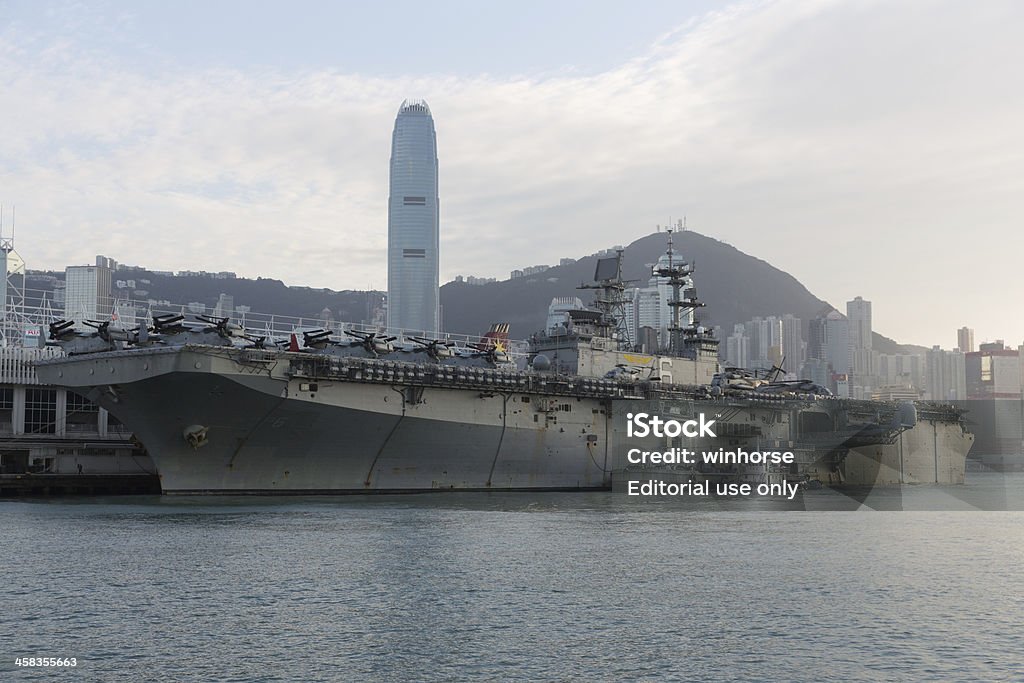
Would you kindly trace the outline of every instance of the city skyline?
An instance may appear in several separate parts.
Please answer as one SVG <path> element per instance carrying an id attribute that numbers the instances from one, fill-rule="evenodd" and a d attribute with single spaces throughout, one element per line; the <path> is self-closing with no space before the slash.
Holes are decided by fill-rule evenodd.
<path id="1" fill-rule="evenodd" d="M 725 367 L 739 367 L 757 371 L 784 370 L 786 379 L 808 379 L 842 397 L 882 400 L 911 399 L 959 401 L 991 395 L 996 398 L 1019 397 L 1023 372 L 1020 363 L 1024 346 L 1006 347 L 1002 341 L 981 344 L 978 352 L 973 350 L 973 330 L 964 326 L 957 330 L 958 348 L 947 350 L 938 345 L 920 352 L 881 353 L 872 349 L 872 303 L 858 296 L 846 303 L 846 316 L 834 309 L 822 309 L 807 325 L 812 345 L 803 340 L 801 319 L 790 314 L 759 316 L 734 326 L 734 334 L 728 335 L 717 325 L 714 334 L 725 343 L 719 346 L 719 357 Z M 103 320 L 108 318 L 130 326 L 136 324 L 136 304 L 109 296 L 113 272 L 139 272 L 135 270 L 119 271 L 118 261 L 98 254 L 95 266 L 68 266 L 65 271 L 66 288 L 62 300 L 66 318 Z M 648 286 L 627 290 L 625 315 L 635 322 L 625 327 L 639 333 L 636 351 L 649 342 L 664 348 L 665 340 L 658 343 L 664 316 L 659 305 L 668 292 L 660 291 L 654 277 Z M 584 306 L 579 297 L 555 297 L 549 308 L 547 330 L 562 323 L 564 311 Z M 233 295 L 220 293 L 212 317 L 231 317 L 236 309 Z M 207 305 L 194 301 L 187 306 L 192 313 L 206 314 Z M 332 312 L 326 307 L 319 315 L 330 325 Z M 1000 366 L 997 371 L 984 369 L 983 363 Z M 249 314 L 249 305 L 236 308 Z M 126 318 L 117 318 L 119 310 Z"/>
<path id="2" fill-rule="evenodd" d="M 655 281 L 661 279 L 652 274 L 646 281 L 648 286 L 627 289 L 627 295 L 637 298 L 629 303 L 636 308 L 633 321 L 628 314 L 626 324 L 631 339 L 635 336 L 639 327 L 654 324 L 659 337 L 664 335 L 665 304 L 663 300 L 668 290 L 661 283 L 652 291 Z M 102 265 L 113 273 L 125 273 L 125 278 L 136 272 L 149 272 L 159 275 L 181 277 L 204 277 L 214 280 L 233 280 L 239 277 L 237 273 L 230 271 L 162 270 L 150 268 L 145 264 L 135 264 L 121 263 L 114 259 L 98 254 L 95 258 L 95 267 Z M 860 331 L 857 335 L 858 340 L 870 340 L 870 331 L 887 336 L 885 332 L 873 329 L 871 322 L 871 302 L 858 295 L 845 303 L 846 315 L 838 307 L 826 302 L 828 308 L 822 311 L 821 320 L 834 317 L 849 330 L 843 334 L 853 335 L 851 305 L 858 308 L 866 306 L 866 318 L 861 317 Z M 922 348 L 921 355 L 934 348 L 966 352 L 975 350 L 974 337 L 975 331 L 967 325 L 956 329 L 950 328 L 943 336 L 924 344 L 916 344 L 898 339 L 892 339 L 898 344 L 916 346 Z M 556 266 L 540 265 L 513 270 L 509 277 L 484 279 L 471 277 L 457 276 L 446 284 L 463 282 L 478 285 L 512 280 L 549 271 L 554 267 L 574 264 L 579 259 L 562 257 Z M 94 264 L 75 263 L 55 270 L 26 269 L 28 274 L 62 273 L 66 276 L 71 271 L 94 270 Z M 123 292 L 106 296 L 108 308 L 119 301 L 123 303 L 140 304 L 138 300 L 128 297 Z M 1009 343 L 1014 341 L 1001 333 L 989 338 L 980 339 L 980 344 Z M 850 345 L 851 354 L 845 363 L 840 366 L 840 370 L 849 371 L 854 361 L 853 351 L 855 347 L 862 348 L 863 341 Z M 715 325 L 720 331 L 720 341 L 724 355 L 730 335 L 730 331 Z M 781 323 L 793 315 L 775 311 L 767 315 L 767 320 L 776 319 Z M 609 248 L 580 258 L 596 258 L 612 253 L 613 249 Z M 149 299 L 151 305 L 162 305 L 170 303 L 185 305 L 184 301 L 170 302 L 163 300 Z M 301 283 L 281 283 L 290 288 L 310 289 Z M 387 295 L 387 290 L 356 290 L 336 290 L 370 293 L 378 292 Z M 86 314 L 86 318 L 107 319 L 106 314 Z M 32 289 L 33 296 L 46 295 L 38 290 Z M 55 302 L 61 307 L 65 306 L 65 300 L 61 298 Z M 657 263 L 663 264 L 667 257 L 663 254 Z M 692 321 L 692 312 L 685 318 Z M 653 294 L 654 298 L 649 302 L 645 301 Z M 135 280 L 128 280 L 133 288 Z M 383 318 L 378 324 L 385 325 Z M 813 328 L 809 334 L 815 336 Z M 867 341 L 868 352 L 871 342 Z M 360 322 L 354 319 L 346 322 Z M 581 306 L 591 306 L 588 302 Z M 752 352 L 750 357 L 757 357 Z M 227 296 L 221 293 L 220 298 Z M 263 314 L 267 311 L 256 311 Z"/>
<path id="3" fill-rule="evenodd" d="M 817 318 L 803 318 L 775 311 L 734 326 L 749 339 L 758 339 L 757 348 L 742 352 L 745 359 L 759 361 L 750 366 L 765 369 L 785 358 L 789 361 L 786 371 L 791 371 L 807 359 L 807 349 L 817 349 L 802 334 L 800 322 L 805 320 L 811 323 L 808 337 L 815 337 L 814 322 L 832 320 L 844 327 L 842 348 L 850 350 L 848 357 L 836 366 L 837 370 L 853 374 L 858 349 L 871 354 L 871 333 L 880 333 L 871 324 L 871 302 L 858 295 L 845 303 L 846 314 L 829 304 L 821 310 Z M 658 339 L 666 340 L 667 298 L 670 294 L 657 275 L 652 275 L 649 279 L 632 281 L 636 284 L 646 282 L 648 286 L 637 286 L 626 289 L 625 327 L 629 338 L 639 344 L 638 329 L 650 326 Z M 107 309 L 128 305 L 133 317 L 136 307 L 147 308 L 147 300 L 129 296 L 137 286 L 134 277 L 139 273 L 179 277 L 202 277 L 214 281 L 229 281 L 238 279 L 236 272 L 166 271 L 151 270 L 140 264 L 124 264 L 103 255 L 96 255 L 94 268 L 105 267 L 117 283 L 118 291 L 99 296 L 97 301 L 106 303 Z M 918 345 L 919 351 L 907 351 L 911 355 L 925 356 L 935 349 L 965 353 L 975 351 L 974 329 L 963 326 L 943 338 L 927 346 Z M 209 313 L 217 318 L 234 308 L 233 296 L 220 292 L 216 303 L 188 302 L 149 298 L 148 306 L 179 305 L 191 313 L 202 314 Z M 77 317 L 67 307 L 70 301 L 64 294 L 66 284 L 52 294 L 36 289 L 26 290 L 34 297 L 51 298 L 51 303 L 64 310 L 65 317 Z M 711 325 L 719 341 L 722 358 L 734 365 L 746 366 L 747 362 L 738 362 L 727 350 L 732 334 L 718 323 Z M 750 332 L 749 325 L 753 322 L 777 324 L 778 328 L 764 338 L 774 340 L 766 343 L 758 338 L 764 333 Z M 93 271 L 94 265 L 68 265 L 63 271 L 67 283 L 69 273 L 76 271 Z M 872 375 L 876 370 L 868 359 L 858 361 L 862 367 L 860 374 Z M 538 265 L 526 269 L 533 274 L 545 273 L 558 266 Z M 376 323 L 341 317 L 338 322 L 385 325 L 383 318 Z M 827 358 L 835 352 L 822 348 L 812 352 L 814 358 Z M 450 283 L 488 284 L 497 280 L 470 282 L 460 276 Z M 592 305 L 572 296 L 555 298 L 576 301 L 576 307 L 588 307 Z M 1005 336 L 979 342 L 988 345 L 1007 343 Z M 606 250 L 583 258 L 602 258 L 613 251 Z M 108 319 L 107 314 L 85 314 L 84 318 Z M 522 270 L 516 270 L 504 282 L 524 276 Z M 778 346 L 782 356 L 773 356 L 768 350 L 773 346 Z M 563 258 L 559 265 L 572 265 L 577 259 Z M 357 293 L 388 293 L 377 290 L 348 290 Z M 334 313 L 325 308 L 320 314 L 329 317 Z M 29 269 L 29 274 L 54 273 Z M 686 315 L 683 322 L 692 322 L 692 312 Z M 663 265 L 668 257 L 663 254 L 657 263 Z M 258 314 L 269 314 L 268 310 L 254 310 Z M 238 310 L 253 311 L 247 304 Z M 89 297 L 97 298 L 95 286 Z M 300 290 L 309 288 L 294 284 Z M 141 284 L 150 283 L 143 278 Z M 213 288 L 208 295 L 214 297 Z"/>
<path id="4" fill-rule="evenodd" d="M 1019 365 L 1024 345 L 1006 347 L 1003 340 L 981 344 L 978 351 L 974 351 L 973 330 L 965 326 L 956 330 L 957 346 L 950 350 L 938 343 L 927 349 L 881 352 L 872 349 L 872 303 L 859 296 L 846 302 L 846 315 L 828 306 L 807 321 L 808 336 L 804 340 L 802 319 L 791 314 L 758 316 L 735 325 L 731 335 L 720 325 L 713 326 L 714 337 L 720 340 L 719 357 L 724 367 L 738 367 L 765 372 L 783 370 L 787 379 L 808 379 L 842 397 L 883 400 L 908 399 L 958 401 L 990 394 L 998 398 L 1018 396 L 1024 372 Z M 97 254 L 95 266 L 67 266 L 63 288 L 53 290 L 53 303 L 63 305 L 65 318 L 81 323 L 85 320 L 111 320 L 128 327 L 135 325 L 139 311 L 151 310 L 154 306 L 167 308 L 168 302 L 150 298 L 148 304 L 112 295 L 113 272 L 139 273 L 137 266 L 122 267 L 115 259 Z M 626 290 L 624 313 L 628 338 L 635 339 L 635 350 L 648 353 L 666 344 L 664 331 L 666 291 L 662 291 L 658 277 L 652 277 L 647 285 Z M 246 305 L 235 306 L 234 296 L 221 292 L 212 311 L 213 318 L 232 317 L 236 310 L 263 320 L 266 316 Z M 560 321 L 566 310 L 584 305 L 578 297 L 555 297 L 549 306 L 547 328 Z M 190 276 L 224 280 L 233 279 L 234 273 L 186 273 Z M 998 379 L 984 375 L 982 363 L 1001 364 Z M 186 306 L 191 313 L 207 314 L 208 304 L 193 301 Z M 332 311 L 327 307 L 318 313 L 324 325 L 332 324 Z M 118 291 L 135 284 L 117 279 Z M 661 254 L 659 267 L 669 258 Z M 549 266 L 533 266 L 540 273 Z M 34 337 L 25 337 L 34 346 Z"/>
<path id="5" fill-rule="evenodd" d="M 60 268 L 87 253 L 107 253 L 162 269 L 228 270 L 332 289 L 386 289 L 387 121 L 397 102 L 411 95 L 428 98 L 439 118 L 444 145 L 442 282 L 461 274 L 492 278 L 536 261 L 585 254 L 637 238 L 685 214 L 694 229 L 771 262 L 835 305 L 858 294 L 875 303 L 874 328 L 902 342 L 929 346 L 966 322 L 980 339 L 1024 340 L 1024 322 L 1006 317 L 1005 301 L 1023 297 L 1014 250 L 988 248 L 1012 239 L 1024 195 L 1019 164 L 1021 91 L 1012 87 L 1023 48 L 1012 37 L 1023 8 L 1011 3 L 989 3 L 982 10 L 937 2 L 925 13 L 907 6 L 785 2 L 688 6 L 654 3 L 625 21 L 608 4 L 587 12 L 527 4 L 505 34 L 483 32 L 508 18 L 494 13 L 462 18 L 452 4 L 424 12 L 408 8 L 417 21 L 397 28 L 399 40 L 380 40 L 387 23 L 382 10 L 358 9 L 363 37 L 311 54 L 306 34 L 272 33 L 283 18 L 267 8 L 251 11 L 252 32 L 232 31 L 239 6 L 224 3 L 201 21 L 188 21 L 190 12 L 114 3 L 98 7 L 13 2 L 6 6 L 0 31 L 0 76 L 13 105 L 0 115 L 8 134 L 0 158 L 4 206 L 18 205 L 19 248 L 31 268 Z M 432 52 L 410 38 L 423 27 L 443 37 Z M 967 270 L 969 285 L 948 290 L 948 277 Z M 527 55 L 513 46 L 527 42 L 538 47 Z"/>

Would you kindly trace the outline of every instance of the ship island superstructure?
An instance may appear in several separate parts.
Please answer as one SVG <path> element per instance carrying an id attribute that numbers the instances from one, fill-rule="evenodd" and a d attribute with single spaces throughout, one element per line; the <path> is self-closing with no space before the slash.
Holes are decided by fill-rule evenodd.
<path id="1" fill-rule="evenodd" d="M 186 325 L 179 316 L 157 316 L 153 325 L 125 331 L 98 328 L 88 336 L 72 330 L 67 320 L 52 324 L 50 334 L 69 355 L 37 362 L 36 371 L 44 382 L 67 386 L 99 405 L 131 429 L 157 465 L 164 493 L 345 493 L 462 490 L 609 489 L 627 479 L 656 475 L 665 478 L 752 481 L 788 480 L 837 486 L 870 486 L 909 483 L 963 483 L 965 457 L 973 440 L 959 410 L 938 404 L 841 400 L 809 381 L 786 382 L 733 368 L 719 368 L 716 341 L 691 313 L 702 306 L 691 285 L 693 265 L 671 260 L 656 273 L 673 284 L 672 318 L 667 346 L 645 354 L 625 333 L 618 310 L 623 289 L 620 255 L 597 262 L 594 306 L 565 311 L 561 321 L 531 338 L 527 354 L 512 354 L 507 325 L 498 325 L 473 344 L 352 329 L 341 339 L 324 330 L 298 330 L 284 344 L 253 337 L 224 319 L 202 318 L 199 326 Z M 673 419 L 714 416 L 716 436 L 685 440 L 690 449 L 784 450 L 797 457 L 785 470 L 729 465 L 634 467 L 623 458 L 631 447 L 662 450 L 682 445 L 681 439 L 627 437 L 624 416 L 640 411 Z"/>

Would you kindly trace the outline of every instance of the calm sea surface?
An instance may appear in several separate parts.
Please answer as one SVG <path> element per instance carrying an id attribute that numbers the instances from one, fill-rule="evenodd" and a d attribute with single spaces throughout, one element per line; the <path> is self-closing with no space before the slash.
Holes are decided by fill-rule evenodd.
<path id="1" fill-rule="evenodd" d="M 1024 512 L 975 511 L 978 490 L 1018 503 L 1024 493 L 1024 476 L 974 477 L 966 488 L 907 490 L 874 506 L 905 511 L 781 512 L 752 500 L 698 505 L 629 500 L 618 494 L 472 494 L 290 499 L 137 497 L 0 502 L 0 680 L 134 681 L 141 680 L 317 681 L 494 680 L 880 680 L 1023 680 L 1024 664 Z M 18 657 L 77 657 L 75 669 L 16 669 Z"/>

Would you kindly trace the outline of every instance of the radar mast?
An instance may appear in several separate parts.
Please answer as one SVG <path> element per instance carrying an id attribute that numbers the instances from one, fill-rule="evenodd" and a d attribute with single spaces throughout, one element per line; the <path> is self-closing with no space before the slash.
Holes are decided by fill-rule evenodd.
<path id="1" fill-rule="evenodd" d="M 667 329 L 669 333 L 668 350 L 669 354 L 675 356 L 689 355 L 687 340 L 698 335 L 701 329 L 696 326 L 696 320 L 693 324 L 681 325 L 681 315 L 706 305 L 697 299 L 696 291 L 692 284 L 691 276 L 694 271 L 694 264 L 683 261 L 676 261 L 673 246 L 673 226 L 666 229 L 668 234 L 667 265 L 656 265 L 653 270 L 653 274 L 666 280 L 673 291 L 667 304 L 672 311 L 672 320 Z M 686 225 L 681 221 L 677 229 L 684 230 Z"/>
<path id="2" fill-rule="evenodd" d="M 618 247 L 615 251 L 615 256 L 599 258 L 595 269 L 594 282 L 590 284 L 581 284 L 576 289 L 597 289 L 593 305 L 601 314 L 601 320 L 597 324 L 601 335 L 616 340 L 620 348 L 629 350 L 633 349 L 626 320 L 626 306 L 628 302 L 625 296 L 626 285 L 632 282 L 623 279 L 621 262 L 624 250 Z"/>

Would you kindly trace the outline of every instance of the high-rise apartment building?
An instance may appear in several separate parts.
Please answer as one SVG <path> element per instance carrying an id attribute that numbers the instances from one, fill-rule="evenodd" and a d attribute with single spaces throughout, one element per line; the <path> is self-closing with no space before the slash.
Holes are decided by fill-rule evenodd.
<path id="1" fill-rule="evenodd" d="M 736 324 L 734 327 L 734 333 L 726 341 L 726 365 L 732 367 L 745 368 L 749 368 L 751 364 L 750 353 L 750 339 L 746 334 L 746 327 L 742 324 Z"/>
<path id="2" fill-rule="evenodd" d="M 849 321 L 849 331 L 851 348 L 871 350 L 872 346 L 872 322 L 871 303 L 858 295 L 855 299 L 847 302 L 847 317 Z"/>
<path id="3" fill-rule="evenodd" d="M 975 351 L 974 338 L 974 330 L 965 326 L 959 329 L 957 333 L 958 344 L 957 347 L 961 353 L 970 353 Z"/>
<path id="4" fill-rule="evenodd" d="M 968 398 L 975 399 L 1013 399 L 1019 401 L 1022 397 L 1022 388 L 1020 358 L 1019 351 L 1005 346 L 1002 339 L 995 342 L 981 344 L 978 351 L 965 354 L 965 369 Z"/>
<path id="5" fill-rule="evenodd" d="M 808 327 L 808 334 L 806 342 L 805 360 L 824 360 L 826 357 L 826 316 L 832 309 L 827 307 L 815 317 L 810 320 Z"/>
<path id="6" fill-rule="evenodd" d="M 851 348 L 849 326 L 849 320 L 837 311 L 833 310 L 824 317 L 824 358 L 831 367 L 833 374 L 848 374 L 850 370 L 850 352 Z"/>
<path id="7" fill-rule="evenodd" d="M 401 106 L 394 125 L 390 166 L 390 192 L 388 210 L 388 326 L 432 333 L 440 332 L 439 291 L 439 218 L 438 163 L 435 127 L 427 102 L 406 100 Z"/>
<path id="8" fill-rule="evenodd" d="M 636 348 L 640 346 L 641 337 L 640 330 L 647 327 L 656 331 L 660 328 L 662 309 L 659 290 L 655 287 L 627 289 L 628 298 L 626 316 L 627 332 L 629 343 Z M 653 348 L 658 348 L 660 344 L 655 344 Z"/>
<path id="9" fill-rule="evenodd" d="M 937 346 L 933 346 L 931 350 L 927 352 L 927 386 L 925 398 L 936 401 L 947 401 L 962 400 L 967 399 L 965 354 L 959 350 L 953 351 L 946 351 Z"/>
<path id="10" fill-rule="evenodd" d="M 783 331 L 782 320 L 776 316 L 770 316 L 763 318 L 758 316 L 744 324 L 745 334 L 749 339 L 749 350 L 750 368 L 761 369 L 768 369 L 780 363 L 783 355 Z"/>
<path id="11" fill-rule="evenodd" d="M 801 319 L 786 313 L 782 318 L 782 353 L 785 358 L 784 368 L 789 372 L 799 373 L 804 360 L 804 345 Z"/>
<path id="12" fill-rule="evenodd" d="M 858 382 L 866 382 L 875 372 L 872 350 L 872 314 L 871 303 L 859 296 L 852 300 L 847 302 L 847 316 L 850 352 L 849 356 L 850 372 L 858 377 Z"/>
<path id="13" fill-rule="evenodd" d="M 926 365 L 926 357 L 918 354 L 880 354 L 876 358 L 877 362 L 875 376 L 880 386 L 904 386 L 909 385 L 921 390 L 929 386 L 928 380 L 928 369 Z"/>
<path id="14" fill-rule="evenodd" d="M 65 319 L 75 321 L 75 329 L 88 329 L 84 322 L 88 320 L 105 321 L 110 320 L 112 305 L 112 272 L 110 268 L 100 265 L 95 266 L 67 266 L 65 272 Z"/>

